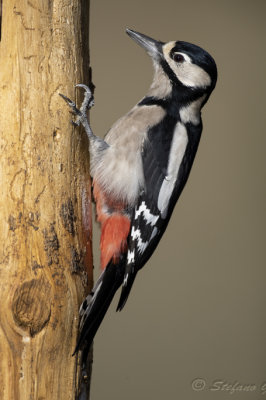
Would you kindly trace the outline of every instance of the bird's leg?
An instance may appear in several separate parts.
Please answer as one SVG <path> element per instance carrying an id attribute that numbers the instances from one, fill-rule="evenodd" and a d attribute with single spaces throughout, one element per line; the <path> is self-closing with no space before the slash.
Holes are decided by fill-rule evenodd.
<path id="1" fill-rule="evenodd" d="M 90 110 L 94 104 L 94 98 L 91 91 L 89 87 L 83 84 L 77 84 L 76 87 L 80 87 L 84 88 L 85 92 L 84 98 L 80 109 L 81 112 L 86 114 L 86 110 Z"/>
<path id="2" fill-rule="evenodd" d="M 103 150 L 108 147 L 109 147 L 105 141 L 94 135 L 89 124 L 87 115 L 87 111 L 91 109 L 94 104 L 94 99 L 91 91 L 87 85 L 83 84 L 78 84 L 74 87 L 82 87 L 85 91 L 84 98 L 80 109 L 78 109 L 74 101 L 73 101 L 64 95 L 60 93 L 59 94 L 66 102 L 72 110 L 72 111 L 76 116 L 75 120 L 71 122 L 74 126 L 78 126 L 81 124 L 84 128 L 91 144 L 92 144 L 92 149 L 96 150 Z"/>
<path id="3" fill-rule="evenodd" d="M 71 122 L 74 124 L 72 125 L 78 126 L 81 124 L 84 128 L 90 140 L 94 135 L 91 129 L 88 121 L 87 112 L 94 104 L 94 99 L 91 91 L 88 86 L 87 86 L 83 84 L 78 84 L 74 87 L 80 87 L 84 88 L 85 92 L 84 98 L 81 106 L 79 110 L 74 101 L 73 101 L 64 95 L 60 93 L 59 94 L 66 102 L 72 110 L 72 111 L 76 116 L 75 120 Z"/>

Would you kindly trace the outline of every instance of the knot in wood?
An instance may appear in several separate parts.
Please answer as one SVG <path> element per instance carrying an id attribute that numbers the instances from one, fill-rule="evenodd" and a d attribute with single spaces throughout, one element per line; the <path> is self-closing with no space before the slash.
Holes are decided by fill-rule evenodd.
<path id="1" fill-rule="evenodd" d="M 32 337 L 42 330 L 49 321 L 51 313 L 51 304 L 50 300 L 51 292 L 51 287 L 48 281 L 42 278 L 40 279 L 33 279 L 24 283 L 16 289 L 12 303 L 12 311 L 15 323 L 29 333 Z"/>

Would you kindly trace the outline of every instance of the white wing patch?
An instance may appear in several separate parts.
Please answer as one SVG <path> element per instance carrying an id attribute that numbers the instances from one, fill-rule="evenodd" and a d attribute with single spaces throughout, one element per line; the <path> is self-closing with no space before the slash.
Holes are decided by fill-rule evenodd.
<path id="1" fill-rule="evenodd" d="M 127 263 L 130 264 L 135 262 L 135 252 L 134 250 L 132 251 L 128 251 L 127 256 Z"/>
<path id="2" fill-rule="evenodd" d="M 143 242 L 141 236 L 141 231 L 139 229 L 135 229 L 133 225 L 131 232 L 131 236 L 134 241 L 136 240 L 137 242 L 137 247 L 140 254 L 143 254 L 145 250 L 148 245 L 149 241 Z"/>
<path id="3" fill-rule="evenodd" d="M 123 285 L 124 286 L 126 286 L 127 285 L 128 277 L 129 276 L 128 273 L 127 273 L 124 278 Z"/>
<path id="4" fill-rule="evenodd" d="M 187 131 L 185 126 L 180 122 L 178 122 L 175 129 L 171 146 L 167 170 L 167 175 L 164 180 L 161 187 L 158 198 L 158 202 L 157 206 L 161 213 L 161 217 L 164 218 L 166 217 L 170 198 L 174 188 L 178 174 L 179 169 L 184 156 L 188 141 Z"/>
<path id="5" fill-rule="evenodd" d="M 137 211 L 136 209 L 135 215 L 135 219 L 137 219 L 143 212 L 143 215 L 147 223 L 148 223 L 152 226 L 154 226 L 156 223 L 159 217 L 160 216 L 157 216 L 153 215 L 147 207 L 144 201 L 143 200 L 141 204 L 138 209 Z"/>
<path id="6" fill-rule="evenodd" d="M 131 242 L 127 254 L 127 265 L 135 264 L 136 260 L 135 257 L 137 251 L 137 256 L 141 256 L 144 253 L 152 239 L 155 237 L 158 232 L 158 228 L 155 225 L 159 218 L 159 216 L 153 215 L 143 200 L 140 205 L 135 209 L 135 216 L 131 230 L 130 237 L 131 235 Z M 142 219 L 142 225 L 146 226 L 145 237 L 148 240 L 144 241 L 142 238 L 142 234 L 141 230 L 138 225 L 140 221 L 138 221 L 139 217 L 143 218 Z M 126 274 L 124 284 L 126 284 L 128 278 Z M 150 233 L 147 235 L 148 231 Z"/>

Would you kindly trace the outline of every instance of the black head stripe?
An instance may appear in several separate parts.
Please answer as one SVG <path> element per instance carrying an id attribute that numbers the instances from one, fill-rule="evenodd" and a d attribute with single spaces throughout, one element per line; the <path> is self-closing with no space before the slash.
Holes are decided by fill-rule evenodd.
<path id="1" fill-rule="evenodd" d="M 212 56 L 206 51 L 200 47 L 194 44 L 189 43 L 184 41 L 178 41 L 174 47 L 172 48 L 171 53 L 182 52 L 188 55 L 193 63 L 199 66 L 204 70 L 210 75 L 213 87 L 214 87 L 217 79 L 217 69 L 216 64 Z"/>

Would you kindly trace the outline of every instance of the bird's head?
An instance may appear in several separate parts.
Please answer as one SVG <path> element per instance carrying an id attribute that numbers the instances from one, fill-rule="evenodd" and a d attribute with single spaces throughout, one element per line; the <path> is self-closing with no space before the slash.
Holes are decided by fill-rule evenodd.
<path id="1" fill-rule="evenodd" d="M 206 93 L 208 98 L 216 84 L 217 78 L 217 69 L 215 61 L 207 51 L 196 45 L 182 41 L 173 41 L 166 43 L 152 39 L 152 38 L 129 29 L 126 30 L 128 35 L 146 50 L 154 62 L 155 68 L 159 66 L 167 76 L 172 86 L 178 88 L 181 92 L 194 93 L 192 92 Z"/>

